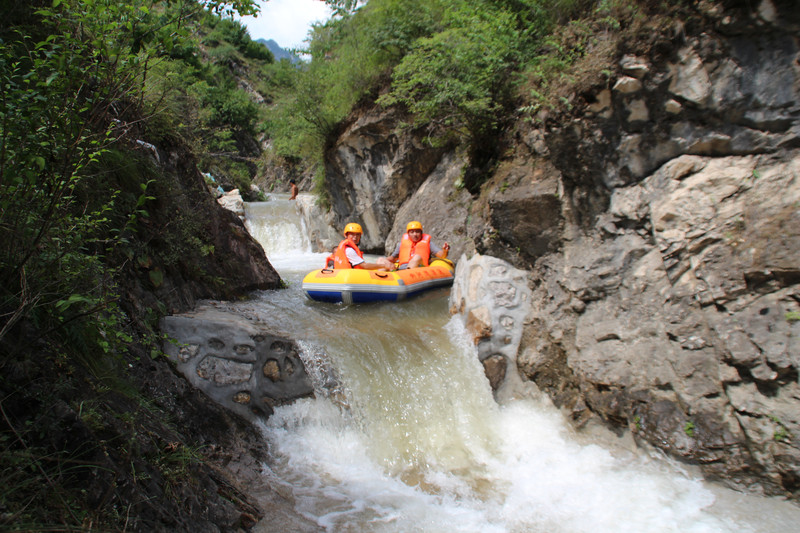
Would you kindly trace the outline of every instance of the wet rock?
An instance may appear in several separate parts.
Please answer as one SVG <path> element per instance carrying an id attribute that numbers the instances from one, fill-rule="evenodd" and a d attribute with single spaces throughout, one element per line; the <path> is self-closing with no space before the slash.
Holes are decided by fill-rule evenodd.
<path id="1" fill-rule="evenodd" d="M 501 399 L 520 391 L 521 383 L 518 373 L 506 371 L 516 367 L 516 357 L 522 334 L 524 321 L 530 309 L 530 292 L 527 274 L 498 259 L 487 256 L 476 255 L 469 259 L 462 255 L 458 262 L 455 279 L 451 292 L 451 309 L 459 311 L 465 318 L 467 326 L 476 342 L 479 360 L 483 362 L 490 383 L 497 396 Z"/>
<path id="2" fill-rule="evenodd" d="M 483 306 L 470 310 L 467 314 L 465 327 L 471 335 L 476 346 L 483 339 L 491 338 L 492 330 L 492 321 L 488 308 Z"/>
<path id="3" fill-rule="evenodd" d="M 322 208 L 318 203 L 316 195 L 306 194 L 300 194 L 296 199 L 296 206 L 302 217 L 307 231 L 313 252 L 322 253 L 331 252 L 339 243 L 343 237 L 341 232 L 344 226 L 337 227 L 336 217 L 333 211 Z"/>
<path id="4" fill-rule="evenodd" d="M 482 362 L 484 367 L 485 373 L 489 381 L 492 390 L 497 390 L 505 379 L 506 375 L 507 361 L 502 355 L 494 355 L 487 358 Z"/>
<path id="5" fill-rule="evenodd" d="M 314 394 L 310 379 L 291 340 L 274 336 L 254 322 L 244 317 L 205 305 L 189 313 L 165 317 L 161 322 L 161 330 L 172 339 L 164 345 L 164 351 L 176 364 L 178 370 L 194 385 L 219 404 L 250 420 L 270 416 L 272 407 Z M 186 350 L 187 345 L 194 347 L 190 352 Z"/>
<path id="6" fill-rule="evenodd" d="M 236 214 L 237 216 L 244 217 L 245 213 L 244 208 L 244 202 L 238 189 L 233 189 L 233 190 L 226 192 L 216 200 L 223 207 Z"/>

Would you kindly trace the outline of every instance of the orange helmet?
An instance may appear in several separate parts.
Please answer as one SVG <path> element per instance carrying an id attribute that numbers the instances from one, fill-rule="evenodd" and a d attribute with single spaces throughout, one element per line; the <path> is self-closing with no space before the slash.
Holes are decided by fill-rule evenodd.
<path id="1" fill-rule="evenodd" d="M 424 229 L 423 228 L 422 224 L 418 221 L 412 221 L 407 224 L 406 231 L 414 230 L 418 230 L 422 231 Z"/>
<path id="2" fill-rule="evenodd" d="M 363 233 L 362 228 L 358 223 L 348 223 L 345 227 L 344 232 L 343 232 L 345 236 L 349 233 L 356 233 L 361 234 Z"/>

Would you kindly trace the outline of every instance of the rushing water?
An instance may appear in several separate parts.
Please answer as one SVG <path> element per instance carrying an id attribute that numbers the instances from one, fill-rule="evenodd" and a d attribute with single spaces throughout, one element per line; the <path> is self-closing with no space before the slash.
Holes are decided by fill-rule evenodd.
<path id="1" fill-rule="evenodd" d="M 299 217 L 287 195 L 274 195 L 269 202 L 246 205 L 247 225 L 289 286 L 288 290 L 265 292 L 241 307 L 279 331 L 289 332 L 299 342 L 304 360 L 315 381 L 316 397 L 278 408 L 262 429 L 273 455 L 267 473 L 290 492 L 298 512 L 327 532 L 530 532 L 553 533 L 600 532 L 785 532 L 798 530 L 800 509 L 783 501 L 744 495 L 703 482 L 692 472 L 659 455 L 653 456 L 574 432 L 559 412 L 547 403 L 526 398 L 500 407 L 494 401 L 482 368 L 458 318 L 449 318 L 446 288 L 405 302 L 346 306 L 308 301 L 300 290 L 303 274 L 322 265 L 325 254 L 312 254 Z"/>

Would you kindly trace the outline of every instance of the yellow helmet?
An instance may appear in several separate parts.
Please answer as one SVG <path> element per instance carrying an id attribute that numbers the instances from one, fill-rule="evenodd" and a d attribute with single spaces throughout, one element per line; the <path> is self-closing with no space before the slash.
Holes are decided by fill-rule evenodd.
<path id="1" fill-rule="evenodd" d="M 407 224 L 406 232 L 407 231 L 414 230 L 418 230 L 422 231 L 424 229 L 423 228 L 422 224 L 418 221 L 412 221 Z"/>
<path id="2" fill-rule="evenodd" d="M 358 223 L 348 223 L 345 227 L 344 232 L 343 232 L 345 236 L 349 233 L 356 233 L 361 234 L 363 233 L 362 228 Z"/>

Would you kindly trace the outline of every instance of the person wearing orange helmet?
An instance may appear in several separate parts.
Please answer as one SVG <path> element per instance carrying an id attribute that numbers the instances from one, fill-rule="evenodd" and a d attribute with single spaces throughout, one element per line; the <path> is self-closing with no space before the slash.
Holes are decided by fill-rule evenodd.
<path id="1" fill-rule="evenodd" d="M 423 233 L 423 229 L 422 224 L 418 221 L 412 221 L 407 224 L 406 232 L 392 254 L 386 259 L 391 262 L 398 264 L 398 269 L 413 268 L 421 266 L 427 266 L 430 261 L 431 255 L 444 259 L 447 257 L 450 247 L 446 241 L 441 248 L 431 241 L 431 236 Z"/>
<path id="2" fill-rule="evenodd" d="M 335 269 L 347 269 L 390 270 L 394 265 L 385 258 L 378 258 L 375 263 L 369 263 L 364 260 L 363 254 L 358 247 L 363 233 L 362 228 L 358 223 L 351 222 L 346 225 L 343 233 L 345 237 L 326 261 L 326 265 Z"/>

